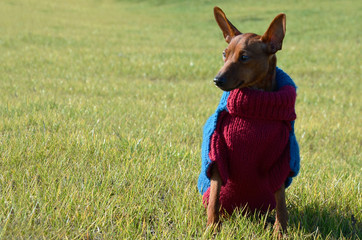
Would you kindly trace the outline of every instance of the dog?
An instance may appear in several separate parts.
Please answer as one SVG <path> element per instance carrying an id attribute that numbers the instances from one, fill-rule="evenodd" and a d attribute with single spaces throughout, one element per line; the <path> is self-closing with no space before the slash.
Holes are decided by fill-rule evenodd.
<path id="1" fill-rule="evenodd" d="M 261 120 L 253 113 L 249 116 L 242 116 L 250 110 L 242 110 L 241 117 L 237 114 L 240 101 L 244 101 L 242 107 L 248 108 L 248 104 L 252 103 L 252 99 L 258 101 L 265 96 L 275 96 L 272 94 L 278 94 L 276 78 L 276 52 L 282 49 L 282 45 L 286 30 L 286 14 L 280 14 L 276 16 L 265 33 L 261 35 L 250 33 L 242 33 L 229 21 L 224 13 L 219 7 L 214 7 L 214 14 L 216 21 L 219 26 L 228 45 L 223 52 L 224 64 L 214 79 L 214 84 L 222 90 L 231 92 L 227 102 L 228 111 L 223 111 L 217 122 L 216 130 L 210 141 L 212 146 L 209 154 L 212 161 L 207 171 L 210 182 L 210 186 L 204 196 L 204 200 L 207 210 L 207 226 L 219 226 L 222 207 L 229 213 L 238 208 L 245 208 L 250 211 L 260 209 L 269 210 L 276 207 L 276 217 L 274 225 L 274 232 L 279 236 L 287 231 L 288 214 L 285 197 L 285 180 L 290 174 L 290 169 L 287 160 L 287 148 L 290 124 L 296 117 L 294 110 L 296 94 L 294 88 L 286 88 L 288 92 L 286 99 L 291 99 L 287 106 L 286 119 L 275 121 Z M 258 145 L 268 145 L 267 150 L 271 152 L 270 157 L 277 156 L 275 162 L 269 163 L 262 159 L 268 159 L 269 153 L 260 151 Z M 242 132 L 242 127 L 235 133 L 232 126 L 238 121 L 248 125 L 248 132 Z M 270 125 L 275 130 L 268 132 L 256 129 L 256 126 Z M 258 106 L 268 112 L 268 100 L 266 104 L 258 102 Z M 249 163 L 249 158 L 254 155 L 259 157 L 255 163 Z M 250 143 L 256 133 L 263 137 L 255 137 L 255 143 Z M 264 143 L 264 135 L 270 139 Z M 239 155 L 247 156 L 240 160 Z M 253 94 L 260 97 L 252 98 Z M 243 98 L 248 95 L 248 101 Z M 245 149 L 249 154 L 244 154 Z M 235 102 L 230 104 L 233 98 Z M 279 147 L 278 142 L 283 145 Z M 255 189 L 252 188 L 255 182 Z M 232 157 L 236 156 L 237 160 Z"/>

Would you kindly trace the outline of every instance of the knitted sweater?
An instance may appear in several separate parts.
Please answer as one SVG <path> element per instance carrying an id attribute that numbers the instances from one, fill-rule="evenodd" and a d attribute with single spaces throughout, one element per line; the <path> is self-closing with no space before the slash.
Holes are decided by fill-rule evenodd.
<path id="1" fill-rule="evenodd" d="M 209 119 L 204 128 L 204 139 L 202 153 L 202 171 L 199 178 L 199 190 L 204 196 L 205 203 L 209 194 L 210 175 L 209 171 L 211 164 L 217 164 L 223 182 L 220 194 L 220 202 L 224 209 L 230 214 L 235 207 L 246 205 L 252 210 L 257 209 L 264 211 L 275 207 L 274 193 L 284 182 L 287 187 L 291 182 L 291 178 L 298 174 L 299 168 L 299 148 L 295 138 L 293 126 L 295 117 L 294 107 L 296 95 L 294 82 L 278 67 L 276 77 L 278 88 L 278 92 L 263 92 L 249 89 L 235 90 L 224 93 L 216 113 Z"/>

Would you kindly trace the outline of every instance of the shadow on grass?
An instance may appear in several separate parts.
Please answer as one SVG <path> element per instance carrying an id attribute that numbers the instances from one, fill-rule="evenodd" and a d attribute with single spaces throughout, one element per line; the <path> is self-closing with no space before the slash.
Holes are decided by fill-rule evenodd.
<path id="1" fill-rule="evenodd" d="M 347 211 L 343 213 L 339 212 L 340 207 L 336 205 L 326 206 L 321 206 L 317 204 L 312 204 L 307 206 L 302 209 L 293 208 L 289 210 L 289 223 L 291 227 L 298 229 L 314 238 L 319 237 L 323 239 L 338 239 L 342 238 L 353 239 L 362 239 L 362 224 L 360 219 L 356 219 L 356 214 L 351 211 Z"/>

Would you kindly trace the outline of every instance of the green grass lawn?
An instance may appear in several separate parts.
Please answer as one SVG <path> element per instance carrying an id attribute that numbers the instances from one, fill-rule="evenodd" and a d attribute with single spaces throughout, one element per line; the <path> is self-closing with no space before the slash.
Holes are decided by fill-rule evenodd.
<path id="1" fill-rule="evenodd" d="M 241 31 L 263 33 L 278 12 L 287 13 L 287 32 L 282 51 L 278 53 L 278 65 L 292 77 L 298 86 L 296 133 L 300 145 L 302 164 L 301 172 L 287 191 L 287 205 L 290 214 L 288 230 L 290 239 L 362 239 L 361 147 L 362 143 L 361 82 L 361 43 L 362 1 L 225 1 L 221 3 L 205 0 L 200 1 L 184 0 L 119 1 L 83 0 L 78 1 L 14 0 L 2 0 L 0 6 L 0 239 L 210 239 L 213 233 L 206 231 L 206 213 L 196 186 L 201 163 L 200 156 L 203 124 L 214 111 L 222 93 L 211 81 L 222 64 L 222 50 L 227 46 L 213 17 L 213 7 L 218 4 Z M 272 239 L 272 229 L 266 222 L 267 216 L 260 218 L 246 218 L 236 213 L 225 221 L 215 239 Z"/>

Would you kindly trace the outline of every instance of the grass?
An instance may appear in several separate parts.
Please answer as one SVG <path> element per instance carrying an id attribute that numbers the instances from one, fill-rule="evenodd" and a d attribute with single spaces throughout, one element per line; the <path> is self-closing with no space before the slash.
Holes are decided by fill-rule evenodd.
<path id="1" fill-rule="evenodd" d="M 200 165 L 200 149 L 203 123 L 216 107 L 221 93 L 210 81 L 221 66 L 221 52 L 226 45 L 212 15 L 213 1 L 110 1 L 63 1 L 5 0 L 0 3 L 0 225 L 0 239 L 209 239 L 213 234 L 205 229 L 206 217 L 201 197 L 196 188 Z M 274 16 L 281 11 L 287 13 L 287 34 L 282 50 L 278 55 L 278 65 L 293 77 L 298 86 L 296 133 L 301 148 L 302 170 L 287 192 L 287 205 L 290 213 L 289 232 L 290 239 L 362 239 L 361 155 L 361 34 L 361 3 L 357 1 L 225 1 L 220 6 L 239 29 L 245 32 L 263 33 Z M 223 226 L 216 239 L 252 238 L 271 239 L 271 228 L 266 223 L 267 215 L 260 218 L 246 218 L 236 212 Z"/>

